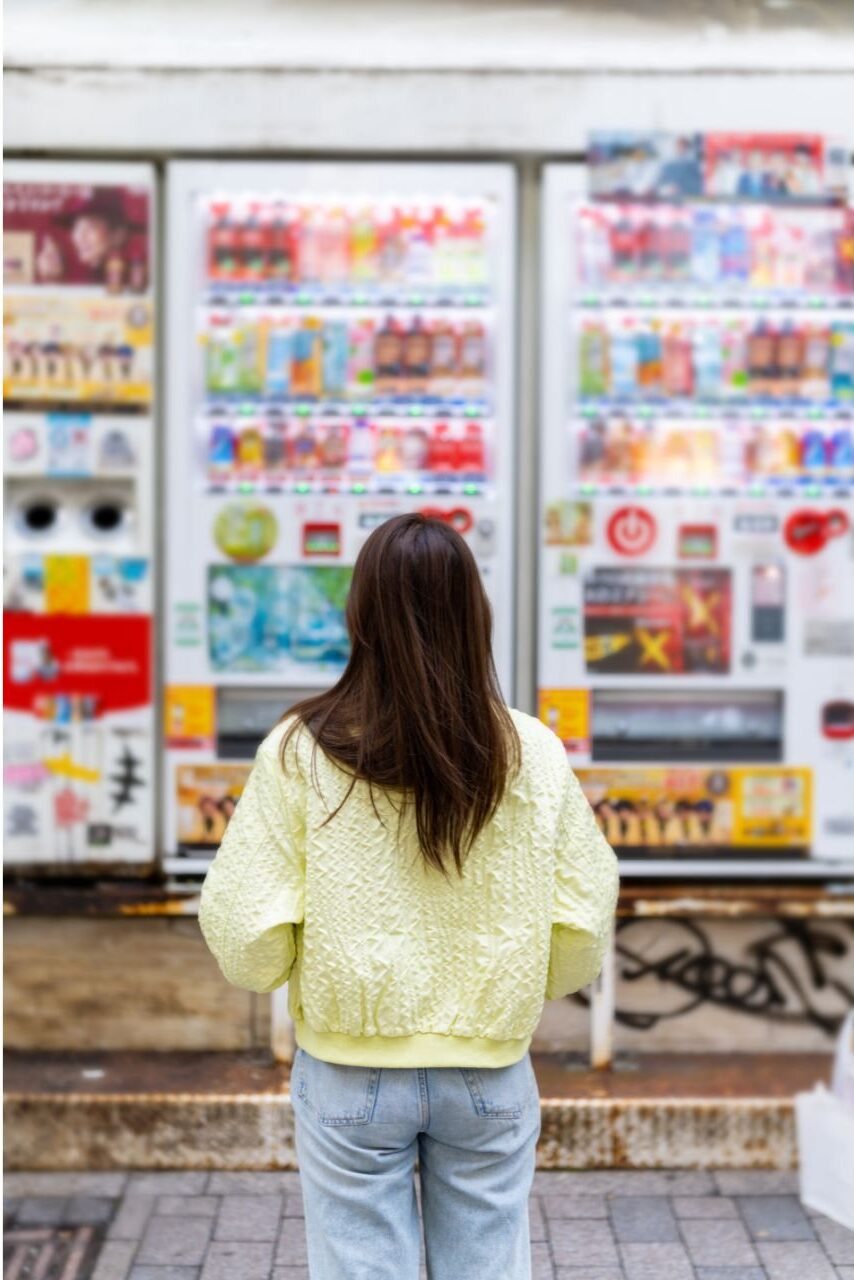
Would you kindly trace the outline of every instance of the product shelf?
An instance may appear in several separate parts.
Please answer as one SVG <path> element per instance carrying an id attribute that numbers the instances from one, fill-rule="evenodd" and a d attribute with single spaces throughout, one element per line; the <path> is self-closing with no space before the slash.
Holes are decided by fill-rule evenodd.
<path id="1" fill-rule="evenodd" d="M 729 311 L 773 313 L 778 312 L 788 315 L 794 312 L 843 312 L 850 314 L 854 307 L 854 293 L 815 293 L 751 290 L 727 292 L 706 292 L 686 288 L 684 292 L 677 286 L 651 286 L 647 289 L 635 284 L 630 287 L 584 293 L 577 298 L 577 306 L 585 310 L 630 312 L 634 310 L 663 312 L 676 311 L 681 314 L 692 311 L 704 313 Z"/>
<path id="2" fill-rule="evenodd" d="M 847 402 L 832 400 L 822 401 L 787 399 L 757 401 L 746 398 L 731 398 L 724 400 L 716 400 L 648 398 L 578 397 L 573 407 L 578 416 L 585 418 L 605 417 L 615 415 L 643 418 L 736 418 L 747 419 L 792 418 L 810 420 L 849 420 L 854 418 L 854 400 Z"/>
<path id="3" fill-rule="evenodd" d="M 337 286 L 308 286 L 285 290 L 259 287 L 208 285 L 199 303 L 203 309 L 239 311 L 252 308 L 274 311 L 279 315 L 303 315 L 309 310 L 325 311 L 338 315 L 349 312 L 359 313 L 400 309 L 411 311 L 469 312 L 490 310 L 494 304 L 490 293 L 480 290 L 450 290 L 439 287 L 429 287 L 422 290 L 388 287 L 371 290 L 350 290 Z"/>
<path id="4" fill-rule="evenodd" d="M 204 401 L 202 413 L 211 418 L 227 416 L 304 417 L 339 417 L 352 420 L 361 420 L 373 417 L 394 417 L 412 419 L 430 419 L 461 418 L 482 421 L 493 418 L 493 406 L 487 400 L 434 400 L 384 399 L 357 401 L 319 400 L 288 400 L 238 396 L 218 399 L 211 397 Z"/>
<path id="5" fill-rule="evenodd" d="M 320 495 L 331 497 L 407 496 L 480 498 L 493 496 L 491 488 L 483 478 L 473 479 L 415 474 L 390 477 L 369 476 L 362 479 L 352 476 L 338 478 L 318 476 L 277 480 L 257 479 L 235 479 L 220 483 L 211 482 L 204 486 L 204 492 L 212 496 L 261 494 L 270 496 L 283 495 L 293 496 Z"/>
<path id="6" fill-rule="evenodd" d="M 621 482 L 579 482 L 571 489 L 578 498 L 620 498 L 633 497 L 646 499 L 669 498 L 720 498 L 736 500 L 771 497 L 782 500 L 801 501 L 805 498 L 840 500 L 850 500 L 854 478 L 829 477 L 818 479 L 767 478 L 760 480 L 741 482 L 714 481 L 708 484 L 674 483 L 666 481 Z"/>

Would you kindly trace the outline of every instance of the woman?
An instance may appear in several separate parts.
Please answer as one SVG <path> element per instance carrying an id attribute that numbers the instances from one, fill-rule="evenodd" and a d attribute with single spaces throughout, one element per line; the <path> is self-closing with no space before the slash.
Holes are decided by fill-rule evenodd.
<path id="1" fill-rule="evenodd" d="M 312 1280 L 416 1280 L 420 1260 L 414 1169 L 419 1164 L 428 1275 L 434 1280 L 523 1280 L 531 1275 L 527 1207 L 539 1127 L 539 1101 L 528 1049 L 544 1000 L 574 992 L 597 976 L 611 926 L 617 891 L 616 863 L 554 735 L 541 723 L 502 704 L 492 660 L 490 610 L 472 554 L 463 539 L 444 523 L 413 514 L 390 519 L 370 534 L 357 560 L 346 608 L 352 655 L 336 686 L 299 704 L 265 740 L 203 888 L 199 916 L 202 932 L 228 981 L 261 993 L 287 983 L 297 1042 L 292 1089 Z"/>

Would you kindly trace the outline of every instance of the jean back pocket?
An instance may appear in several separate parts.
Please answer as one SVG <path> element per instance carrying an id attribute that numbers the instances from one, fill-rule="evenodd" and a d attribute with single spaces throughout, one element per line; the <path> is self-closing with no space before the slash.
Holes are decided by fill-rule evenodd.
<path id="1" fill-rule="evenodd" d="M 332 1126 L 369 1124 L 373 1116 L 379 1084 L 380 1068 L 340 1065 L 318 1059 L 299 1049 L 294 1061 L 294 1072 L 297 1098 L 303 1102 L 322 1125 Z"/>
<path id="2" fill-rule="evenodd" d="M 519 1120 L 536 1096 L 536 1084 L 530 1059 L 527 1053 L 521 1061 L 508 1067 L 482 1069 L 462 1068 L 461 1072 L 477 1114 L 486 1117 Z"/>

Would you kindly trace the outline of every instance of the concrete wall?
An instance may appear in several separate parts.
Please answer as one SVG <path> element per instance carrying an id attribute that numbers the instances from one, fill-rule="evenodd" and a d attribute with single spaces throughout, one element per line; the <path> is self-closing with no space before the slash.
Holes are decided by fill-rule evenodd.
<path id="1" fill-rule="evenodd" d="M 830 1050 L 837 1021 L 854 1002 L 854 920 L 722 921 L 660 919 L 622 921 L 618 934 L 616 1050 L 635 1052 L 805 1052 Z M 9 1049 L 241 1050 L 269 1045 L 270 998 L 240 991 L 226 984 L 205 947 L 194 918 L 86 919 L 24 917 L 5 921 L 5 1043 Z M 534 1045 L 541 1050 L 586 1054 L 588 1045 L 588 1014 L 580 999 L 548 1003 Z"/>
<path id="2" fill-rule="evenodd" d="M 227 985 L 205 946 L 195 919 L 83 919 L 29 916 L 4 922 L 5 1042 L 6 1049 L 49 1050 L 122 1049 L 133 1050 L 243 1050 L 269 1045 L 269 999 Z"/>
<path id="3" fill-rule="evenodd" d="M 542 155 L 581 151 L 590 127 L 660 127 L 829 131 L 854 139 L 854 9 L 847 0 L 814 0 L 808 5 L 776 0 L 662 0 L 643 6 L 611 1 L 526 5 L 506 0 L 438 0 L 407 4 L 401 0 L 246 0 L 238 6 L 223 0 L 149 0 L 144 6 L 101 0 L 10 0 L 6 7 L 6 148 L 80 152 L 424 153 Z"/>

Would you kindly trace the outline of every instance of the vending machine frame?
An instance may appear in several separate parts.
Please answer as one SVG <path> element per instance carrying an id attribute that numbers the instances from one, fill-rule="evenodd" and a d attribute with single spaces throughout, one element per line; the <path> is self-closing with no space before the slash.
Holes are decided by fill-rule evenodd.
<path id="1" fill-rule="evenodd" d="M 371 197 L 490 199 L 493 203 L 494 271 L 491 296 L 493 465 L 486 494 L 471 500 L 422 494 L 373 497 L 374 518 L 401 510 L 434 510 L 452 520 L 458 505 L 470 506 L 477 527 L 481 508 L 495 540 L 480 562 L 494 611 L 496 665 L 505 697 L 513 699 L 515 641 L 515 484 L 517 443 L 515 388 L 516 171 L 510 163 L 356 162 L 171 161 L 166 168 L 166 202 L 168 237 L 165 338 L 170 372 L 166 403 L 166 565 L 164 635 L 165 752 L 163 822 L 164 869 L 170 874 L 195 874 L 206 869 L 209 859 L 184 849 L 178 854 L 176 768 L 200 762 L 224 764 L 223 785 L 227 787 L 229 759 L 246 766 L 249 740 L 257 742 L 269 728 L 271 692 L 281 714 L 300 694 L 329 684 L 335 675 L 309 671 L 294 678 L 242 671 L 219 675 L 212 670 L 206 649 L 203 578 L 209 566 L 224 561 L 211 532 L 213 505 L 203 494 L 195 423 L 199 397 L 200 358 L 195 314 L 200 302 L 205 248 L 196 198 L 239 198 L 242 193 L 279 194 L 283 199 Z M 323 519 L 324 504 L 336 503 L 333 519 L 347 523 L 350 495 L 304 499 L 280 510 L 296 519 Z M 199 690 L 197 733 L 175 736 L 172 709 L 194 687 Z M 236 706 L 242 689 L 251 703 L 253 689 L 259 693 L 254 707 Z M 180 706 L 181 725 L 195 718 L 193 708 Z M 220 714 L 215 744 L 211 720 Z M 181 477 L 181 485 L 169 483 L 172 475 Z M 387 304 L 377 301 L 380 316 Z"/>
<path id="2" fill-rule="evenodd" d="M 9 837 L 16 778 L 30 771 L 20 802 L 40 804 L 52 833 L 42 846 L 13 854 L 14 839 L 6 843 L 6 870 L 70 877 L 148 875 L 157 868 L 156 798 L 160 790 L 155 751 L 157 680 L 156 600 L 159 579 L 154 515 L 157 451 L 159 184 L 154 163 L 81 160 L 9 160 L 3 182 L 44 188 L 33 227 L 9 247 L 9 260 L 22 279 L 6 285 L 4 307 L 11 320 L 19 298 L 33 305 L 24 313 L 20 340 L 47 352 L 42 333 L 49 332 L 55 355 L 47 389 L 15 386 L 15 369 L 4 369 L 4 390 L 12 407 L 4 415 L 5 568 L 9 622 L 4 650 L 4 686 L 12 705 L 5 710 L 6 827 Z M 88 216 L 124 230 L 98 283 L 76 280 L 88 269 L 84 260 L 69 269 L 73 219 Z M 53 284 L 37 278 L 34 254 L 50 235 L 59 240 Z M 55 744 L 40 760 L 27 763 L 27 722 L 35 719 Z M 26 503 L 43 506 L 44 533 L 27 527 Z M 134 222 L 133 217 L 141 188 L 147 191 L 145 223 Z M 36 668 L 22 651 L 40 645 L 46 656 Z M 5 359 L 16 336 L 7 322 Z M 16 436 L 29 437 L 30 453 L 16 446 Z M 16 228 L 7 221 L 3 236 L 14 242 Z M 46 788 L 53 798 L 37 799 Z"/>
<path id="3" fill-rule="evenodd" d="M 702 488 L 654 494 L 645 486 L 605 486 L 589 500 L 571 470 L 570 421 L 578 400 L 577 335 L 571 331 L 581 318 L 577 245 L 568 214 L 570 203 L 589 201 L 586 167 L 581 163 L 552 163 L 544 166 L 541 248 L 541 374 L 538 555 L 537 684 L 540 715 L 548 721 L 549 691 L 556 694 L 550 714 L 567 744 L 570 763 L 584 775 L 585 768 L 619 760 L 619 746 L 605 737 L 595 757 L 592 750 L 593 718 L 608 726 L 609 707 L 592 705 L 596 693 L 649 695 L 651 701 L 664 685 L 629 674 L 594 675 L 585 671 L 585 598 L 581 582 L 585 571 L 664 566 L 686 571 L 704 565 L 732 572 L 731 601 L 733 647 L 749 633 L 747 587 L 736 556 L 749 551 L 762 561 L 784 560 L 783 528 L 790 512 L 817 507 L 825 522 L 840 505 L 846 513 L 842 535 L 824 538 L 837 570 L 854 572 L 854 508 L 851 483 L 819 495 L 814 488 L 779 498 L 768 490 L 712 496 Z M 622 875 L 640 879 L 841 880 L 854 872 L 854 814 L 836 840 L 823 838 L 838 813 L 845 810 L 845 778 L 854 784 L 854 744 L 821 732 L 819 711 L 850 701 L 854 679 L 852 657 L 840 658 L 834 679 L 821 672 L 812 725 L 797 723 L 811 678 L 794 640 L 792 576 L 788 574 L 786 657 L 737 666 L 735 653 L 726 676 L 671 675 L 664 683 L 671 698 L 683 693 L 689 705 L 713 689 L 754 700 L 765 725 L 778 723 L 780 742 L 754 758 L 774 762 L 764 766 L 733 754 L 723 762 L 723 775 L 789 768 L 806 792 L 806 802 L 825 824 L 815 823 L 813 840 L 794 857 L 781 848 L 675 851 L 673 855 L 620 856 Z M 562 499 L 583 499 L 591 525 L 579 534 L 566 527 L 555 535 L 561 547 L 546 545 L 547 508 Z M 698 539 L 720 538 L 717 547 L 706 546 L 699 561 L 677 560 L 676 533 L 695 526 Z M 630 760 L 674 765 L 680 761 L 641 744 Z M 698 774 L 716 754 L 707 744 L 697 756 L 681 757 Z M 803 576 L 816 571 L 814 560 L 792 556 Z M 854 316 L 854 298 L 838 302 L 847 324 Z M 776 502 L 777 508 L 772 532 L 762 522 Z M 623 538 L 623 554 L 617 554 L 609 528 Z M 644 542 L 656 533 L 659 540 L 650 558 Z M 744 520 L 740 537 L 732 536 L 735 520 Z M 675 733 L 678 716 L 663 716 Z M 827 773 L 832 772 L 833 799 L 829 801 Z"/>

